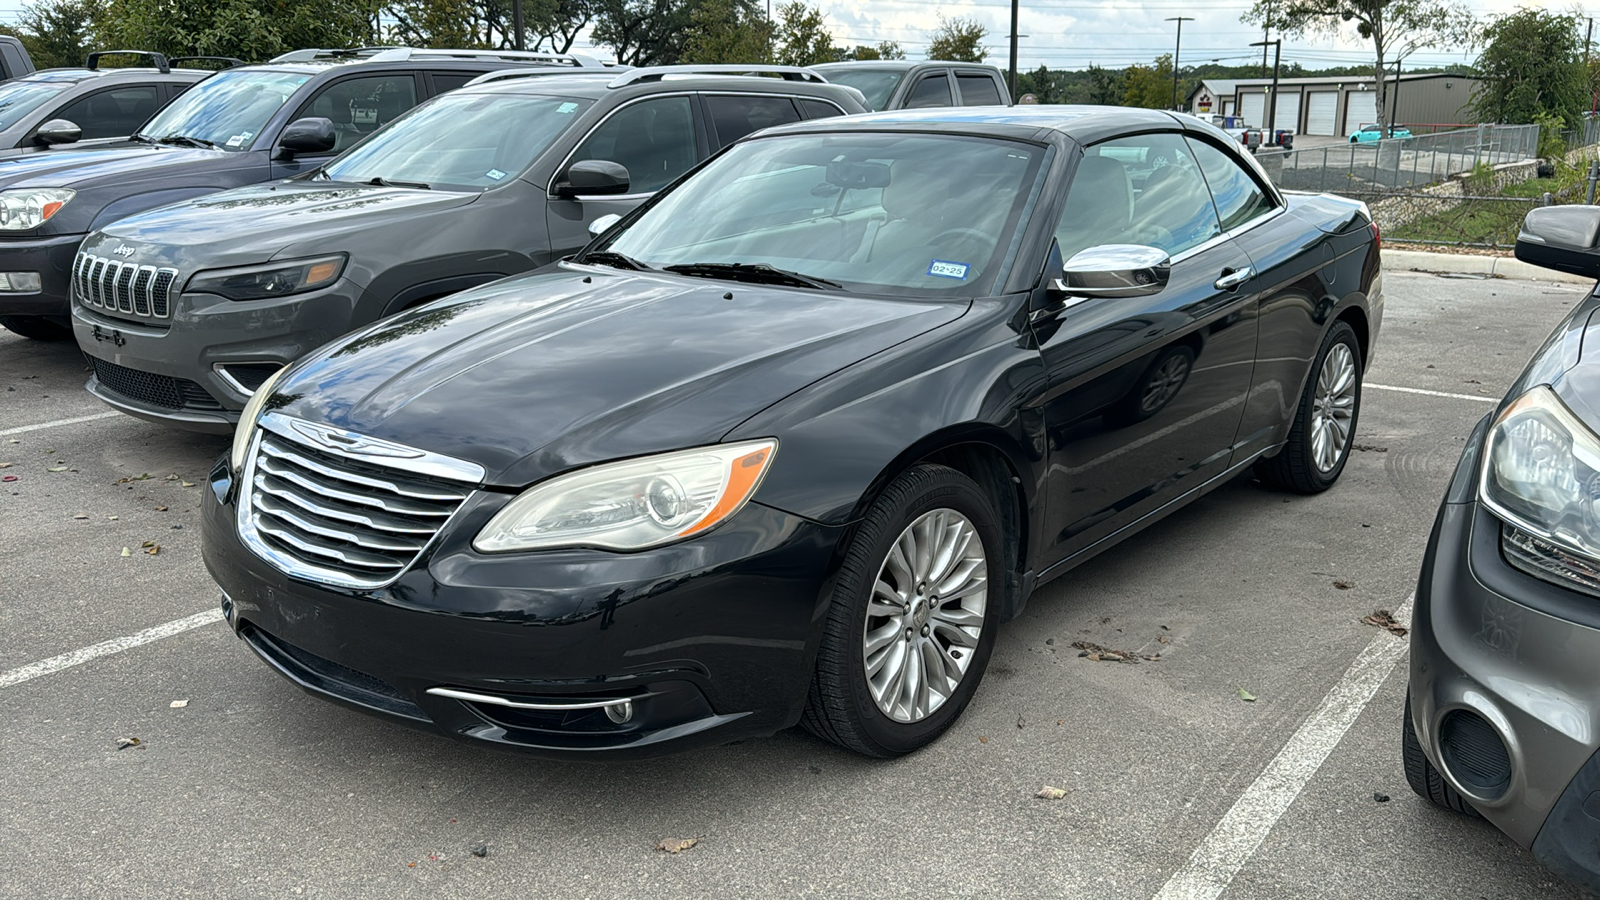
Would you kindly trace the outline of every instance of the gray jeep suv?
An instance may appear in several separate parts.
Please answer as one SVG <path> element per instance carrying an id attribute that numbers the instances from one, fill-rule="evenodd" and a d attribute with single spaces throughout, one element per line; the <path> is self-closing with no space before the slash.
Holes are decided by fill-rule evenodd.
<path id="1" fill-rule="evenodd" d="M 865 112 L 854 91 L 801 68 L 761 67 L 774 77 L 748 77 L 686 66 L 581 74 L 495 73 L 416 108 L 316 170 L 295 178 L 186 200 L 115 222 L 86 237 L 71 271 L 74 333 L 94 366 L 87 390 L 121 411 L 195 431 L 229 432 L 251 393 L 280 367 L 339 335 L 395 312 L 552 262 L 583 247 L 595 220 L 629 211 L 724 146 L 760 128 L 806 119 Z"/>

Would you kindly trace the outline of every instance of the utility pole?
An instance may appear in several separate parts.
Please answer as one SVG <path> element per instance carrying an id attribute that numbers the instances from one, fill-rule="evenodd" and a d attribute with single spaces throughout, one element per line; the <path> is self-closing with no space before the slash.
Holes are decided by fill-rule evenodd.
<path id="1" fill-rule="evenodd" d="M 1014 101 L 1016 96 L 1018 67 L 1018 38 L 1019 0 L 1011 0 L 1011 18 L 1009 48 L 1009 90 Z"/>
<path id="2" fill-rule="evenodd" d="M 1591 116 L 1596 112 L 1596 106 L 1600 106 L 1600 92 L 1594 91 L 1593 78 L 1590 66 L 1594 17 L 1588 17 L 1585 44 L 1585 75 L 1590 87 L 1592 97 Z"/>
<path id="3" fill-rule="evenodd" d="M 1265 48 L 1268 44 L 1274 47 L 1273 68 L 1272 82 L 1267 102 L 1267 110 L 1266 139 L 1269 140 L 1275 136 L 1275 113 L 1281 58 L 1281 39 L 1253 43 L 1249 46 L 1263 46 L 1265 56 Z"/>
<path id="4" fill-rule="evenodd" d="M 1179 55 L 1181 48 L 1181 30 L 1183 21 L 1194 21 L 1194 17 L 1186 17 L 1181 16 L 1167 18 L 1166 21 L 1177 21 L 1177 32 L 1173 62 L 1173 76 L 1172 107 L 1175 111 L 1179 108 L 1178 101 Z M 1018 0 L 1013 0 L 1014 5 Z"/>
<path id="5" fill-rule="evenodd" d="M 1389 132 L 1385 137 L 1393 137 L 1393 131 L 1397 124 L 1398 114 L 1398 104 L 1401 82 L 1401 74 L 1403 58 L 1398 58 L 1396 62 L 1395 73 L 1395 82 L 1389 120 Z"/>
<path id="6" fill-rule="evenodd" d="M 1265 78 L 1266 74 L 1267 51 L 1266 44 L 1270 36 L 1271 12 L 1271 4 L 1269 3 L 1267 9 L 1267 14 L 1263 21 L 1263 53 L 1260 76 Z"/>
<path id="7" fill-rule="evenodd" d="M 513 0 L 514 48 L 519 51 L 524 50 L 524 25 L 522 0 Z"/>

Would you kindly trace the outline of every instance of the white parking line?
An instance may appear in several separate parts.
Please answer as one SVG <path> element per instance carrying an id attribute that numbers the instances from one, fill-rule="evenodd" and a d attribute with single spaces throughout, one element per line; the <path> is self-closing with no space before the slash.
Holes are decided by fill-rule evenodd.
<path id="1" fill-rule="evenodd" d="M 1397 386 L 1370 383 L 1366 383 L 1362 387 L 1374 389 L 1423 395 L 1444 398 L 1476 401 L 1490 403 L 1498 403 L 1500 398 L 1444 392 Z"/>
<path id="2" fill-rule="evenodd" d="M 134 634 L 109 640 L 1 673 L 0 688 L 6 688 L 88 662 L 97 658 L 113 654 L 222 620 L 221 609 L 211 609 L 191 616 L 157 625 Z"/>
<path id="3" fill-rule="evenodd" d="M 81 423 L 114 417 L 122 414 L 116 411 L 108 411 L 90 415 L 4 429 L 0 429 L 0 436 L 13 435 L 55 427 Z"/>
<path id="4" fill-rule="evenodd" d="M 1409 642 L 1382 631 L 1354 660 L 1338 683 L 1328 692 L 1315 712 L 1306 720 L 1191 855 L 1186 865 L 1172 876 L 1155 896 L 1155 900 L 1212 900 L 1220 896 L 1324 762 L 1407 651 Z M 1393 615 L 1398 621 L 1409 623 L 1413 597 L 1409 597 Z"/>

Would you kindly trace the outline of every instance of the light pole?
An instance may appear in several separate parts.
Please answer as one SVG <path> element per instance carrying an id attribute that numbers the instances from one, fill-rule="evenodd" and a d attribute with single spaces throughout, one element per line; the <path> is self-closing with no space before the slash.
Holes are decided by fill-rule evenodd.
<path id="1" fill-rule="evenodd" d="M 1177 21 L 1177 31 L 1173 64 L 1173 94 L 1172 109 L 1178 109 L 1178 90 L 1179 54 L 1181 50 L 1181 30 L 1183 21 L 1194 21 L 1194 17 L 1186 17 L 1181 16 L 1167 18 L 1166 21 Z"/>
<path id="2" fill-rule="evenodd" d="M 1015 99 L 1017 89 L 1018 49 L 1018 40 L 1019 0 L 1011 0 L 1011 10 L 1009 50 L 1009 92 Z"/>
<path id="3" fill-rule="evenodd" d="M 523 31 L 524 31 L 523 8 L 522 0 L 513 0 L 514 49 L 520 51 L 525 49 Z"/>
<path id="4" fill-rule="evenodd" d="M 1249 46 L 1263 46 L 1265 54 L 1265 47 L 1271 45 L 1274 49 L 1274 58 L 1272 83 L 1269 93 L 1266 112 L 1267 119 L 1266 130 L 1269 138 L 1275 136 L 1275 111 L 1281 55 L 1281 38 L 1276 40 L 1253 43 Z"/>

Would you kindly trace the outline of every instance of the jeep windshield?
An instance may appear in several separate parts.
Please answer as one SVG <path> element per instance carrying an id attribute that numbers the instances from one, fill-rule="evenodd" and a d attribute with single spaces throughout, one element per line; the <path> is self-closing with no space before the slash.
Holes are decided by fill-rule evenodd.
<path id="1" fill-rule="evenodd" d="M 608 265 L 620 257 L 642 266 L 694 277 L 914 296 L 985 296 L 998 283 L 1013 247 L 1024 207 L 1037 190 L 1045 148 L 1013 141 L 965 136 L 860 132 L 780 135 L 738 143 L 651 204 L 638 218 L 598 245 L 577 261 Z"/>
<path id="2" fill-rule="evenodd" d="M 311 75 L 246 69 L 219 72 L 195 84 L 143 125 L 134 138 L 145 142 L 210 147 L 231 151 L 247 150 L 272 117 Z"/>
<path id="3" fill-rule="evenodd" d="M 51 81 L 15 80 L 0 85 L 0 128 L 5 128 L 17 123 L 21 118 L 70 87 L 74 82 L 63 80 Z M 88 123 L 75 123 L 81 126 Z"/>
<path id="4" fill-rule="evenodd" d="M 516 179 L 590 104 L 590 100 L 494 92 L 449 93 L 419 107 L 327 164 L 313 177 L 342 182 L 482 190 Z"/>

